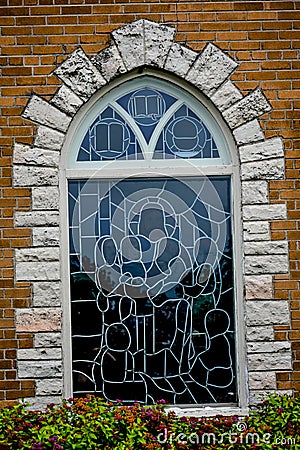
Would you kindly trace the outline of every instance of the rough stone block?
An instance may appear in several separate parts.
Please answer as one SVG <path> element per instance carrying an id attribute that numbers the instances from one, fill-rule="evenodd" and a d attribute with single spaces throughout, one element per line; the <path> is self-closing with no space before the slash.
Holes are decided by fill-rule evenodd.
<path id="1" fill-rule="evenodd" d="M 175 29 L 164 25 L 155 23 L 148 20 L 144 20 L 144 34 L 145 56 L 145 65 L 156 66 L 161 68 L 163 67 L 168 53 L 170 48 L 174 41 Z"/>
<path id="2" fill-rule="evenodd" d="M 62 365 L 61 361 L 56 360 L 52 361 L 24 361 L 19 361 L 18 368 L 18 378 L 43 378 L 56 377 L 61 378 L 62 374 Z"/>
<path id="3" fill-rule="evenodd" d="M 72 53 L 54 72 L 56 76 L 60 79 L 74 92 L 82 99 L 87 99 L 95 93 L 102 86 L 106 84 L 106 81 L 97 69 L 91 62 L 82 49 L 79 48 Z"/>
<path id="4" fill-rule="evenodd" d="M 44 332 L 61 331 L 61 308 L 25 308 L 16 310 L 16 332 L 26 332 L 30 333 L 39 332 Z"/>
<path id="5" fill-rule="evenodd" d="M 17 357 L 18 361 L 25 360 L 29 361 L 32 360 L 61 360 L 62 357 L 62 353 L 60 348 L 36 348 L 32 349 L 18 349 L 17 352 Z"/>
<path id="6" fill-rule="evenodd" d="M 275 241 L 249 242 L 245 242 L 244 246 L 245 254 L 246 255 L 287 255 L 288 251 L 288 241 L 283 241 L 277 240 L 279 241 Z"/>
<path id="7" fill-rule="evenodd" d="M 275 158 L 284 157 L 283 144 L 282 139 L 277 137 L 268 140 L 256 143 L 244 145 L 239 147 L 239 151 L 241 163 L 246 162 Z"/>
<path id="8" fill-rule="evenodd" d="M 16 143 L 14 147 L 13 160 L 14 164 L 34 165 L 39 166 L 54 167 L 58 167 L 59 161 L 59 152 L 36 147 L 32 147 L 28 145 Z"/>
<path id="9" fill-rule="evenodd" d="M 234 129 L 245 123 L 257 118 L 263 114 L 271 110 L 271 106 L 264 95 L 259 88 L 255 90 L 224 111 L 223 115 L 228 124 L 231 129 Z"/>
<path id="10" fill-rule="evenodd" d="M 36 136 L 34 141 L 34 145 L 37 147 L 46 148 L 53 150 L 60 150 L 62 147 L 64 141 L 65 135 L 62 133 L 58 131 L 48 127 L 41 125 L 40 125 L 37 130 Z"/>
<path id="11" fill-rule="evenodd" d="M 279 390 L 266 389 L 264 390 L 261 389 L 257 390 L 252 390 L 250 391 L 249 400 L 249 406 L 256 406 L 260 403 L 265 399 L 266 399 L 269 394 L 276 393 L 280 392 L 281 395 L 285 395 L 285 394 L 289 395 L 293 395 L 293 391 L 291 390 L 283 390 L 277 391 Z"/>
<path id="12" fill-rule="evenodd" d="M 115 77 L 127 71 L 121 58 L 117 48 L 114 44 L 110 46 L 101 51 L 90 60 L 93 64 L 101 73 L 106 80 L 109 81 Z"/>
<path id="13" fill-rule="evenodd" d="M 49 262 L 47 261 L 42 263 L 42 265 L 40 261 L 33 262 L 16 262 L 16 281 L 41 281 L 56 280 L 60 280 L 60 266 L 59 262 Z"/>
<path id="14" fill-rule="evenodd" d="M 273 326 L 264 325 L 262 326 L 248 326 L 246 329 L 246 337 L 248 342 L 255 341 L 253 342 L 262 341 L 273 341 L 274 339 L 274 330 Z"/>
<path id="15" fill-rule="evenodd" d="M 271 205 L 250 205 L 252 206 L 245 205 L 243 208 L 243 216 L 244 220 L 254 221 L 265 220 L 278 220 L 285 219 L 287 214 L 286 209 L 286 204 L 273 204 Z"/>
<path id="16" fill-rule="evenodd" d="M 247 345 L 247 350 L 249 354 L 252 353 L 270 353 L 274 354 L 279 353 L 285 353 L 290 351 L 291 349 L 291 343 L 283 341 L 276 341 L 272 342 L 249 342 Z"/>
<path id="17" fill-rule="evenodd" d="M 284 325 L 289 324 L 289 320 L 290 318 L 288 302 L 283 300 L 279 301 L 273 301 L 254 300 L 246 302 L 247 324 L 249 326 L 267 326 L 272 324 L 277 325 Z"/>
<path id="18" fill-rule="evenodd" d="M 70 124 L 71 118 L 61 111 L 43 99 L 35 95 L 33 95 L 29 101 L 22 115 L 26 119 L 30 120 L 57 130 L 65 132 Z"/>
<path id="19" fill-rule="evenodd" d="M 59 248 L 55 247 L 44 247 L 40 248 L 23 248 L 15 250 L 15 258 L 16 262 L 34 261 L 38 262 L 51 261 L 58 261 L 60 255 Z"/>
<path id="20" fill-rule="evenodd" d="M 245 273 L 246 275 L 257 274 L 272 274 L 287 273 L 289 269 L 288 255 L 275 255 L 253 255 L 245 256 L 245 260 L 244 265 Z"/>
<path id="21" fill-rule="evenodd" d="M 59 227 L 38 227 L 33 229 L 32 242 L 33 246 L 37 247 L 38 246 L 59 246 L 60 242 L 60 240 Z"/>
<path id="22" fill-rule="evenodd" d="M 43 379 L 38 379 L 36 382 L 36 395 L 41 396 L 62 395 L 63 387 L 63 382 L 62 378 L 47 378 Z"/>
<path id="23" fill-rule="evenodd" d="M 33 305 L 36 307 L 47 307 L 47 306 L 51 307 L 60 306 L 61 304 L 62 293 L 61 292 L 61 282 L 50 281 L 52 282 L 33 282 Z"/>
<path id="24" fill-rule="evenodd" d="M 140 66 L 144 65 L 145 61 L 144 34 L 144 20 L 139 20 L 137 21 L 115 30 L 111 33 L 126 68 L 130 70 Z"/>
<path id="25" fill-rule="evenodd" d="M 184 77 L 197 57 L 198 53 L 178 43 L 173 43 L 169 51 L 167 58 L 165 62 L 165 69 L 182 77 Z"/>
<path id="26" fill-rule="evenodd" d="M 43 333 L 36 333 L 34 337 L 34 340 L 35 348 L 44 347 L 42 348 L 47 348 L 56 347 L 60 348 L 62 344 L 62 337 L 60 332 L 54 332 L 56 333 L 50 332 L 47 332 Z"/>
<path id="27" fill-rule="evenodd" d="M 52 187 L 46 186 L 48 187 L 32 187 L 32 210 L 59 210 L 59 191 L 58 187 Z"/>
<path id="28" fill-rule="evenodd" d="M 250 372 L 249 375 L 249 388 L 252 389 L 276 389 L 276 374 L 277 373 L 269 371 L 271 372 Z"/>
<path id="29" fill-rule="evenodd" d="M 33 166 L 15 165 L 13 168 L 13 178 L 14 186 L 20 187 L 25 186 L 37 186 L 58 185 L 58 173 L 57 169 L 53 168 L 46 167 L 42 168 Z"/>
<path id="30" fill-rule="evenodd" d="M 251 354 L 248 355 L 248 368 L 249 372 L 256 371 L 264 371 L 291 370 L 292 366 L 291 361 L 291 355 L 289 351 L 288 353 L 272 354 L 273 353 Z"/>
<path id="31" fill-rule="evenodd" d="M 250 241 L 260 241 L 267 240 L 267 241 L 271 239 L 270 229 L 270 225 L 269 222 L 265 221 L 256 221 L 248 222 L 244 221 L 243 224 L 243 228 L 244 232 L 243 233 L 245 242 Z"/>
<path id="32" fill-rule="evenodd" d="M 268 160 L 245 163 L 241 164 L 241 174 L 242 180 L 263 179 L 267 180 L 278 179 L 283 179 L 285 174 L 284 159 L 280 158 L 272 159 Z"/>
<path id="33" fill-rule="evenodd" d="M 255 119 L 251 121 L 241 125 L 233 131 L 233 134 L 235 138 L 238 145 L 242 145 L 256 142 L 262 140 L 264 140 L 264 135 L 259 123 L 257 119 Z"/>
<path id="34" fill-rule="evenodd" d="M 264 203 L 268 203 L 269 199 L 269 189 L 267 181 L 260 181 L 246 181 L 242 182 L 242 201 L 243 205 L 250 204 Z"/>
<path id="35" fill-rule="evenodd" d="M 46 409 L 47 405 L 52 404 L 61 404 L 61 400 L 62 400 L 61 396 L 56 396 L 52 395 L 54 396 L 42 396 L 30 397 L 26 398 L 26 401 L 31 405 L 27 407 L 28 410 L 37 411 L 37 410 L 42 411 Z"/>
<path id="36" fill-rule="evenodd" d="M 257 275 L 255 276 L 245 276 L 245 280 L 246 298 L 247 300 L 256 299 L 273 299 L 273 277 L 270 275 Z"/>
<path id="37" fill-rule="evenodd" d="M 227 80 L 224 84 L 220 86 L 217 90 L 211 97 L 211 99 L 220 111 L 223 111 L 228 108 L 239 100 L 243 97 L 239 89 L 229 80 Z"/>
<path id="38" fill-rule="evenodd" d="M 54 226 L 59 224 L 59 216 L 58 212 L 46 211 L 33 211 L 29 212 L 17 211 L 15 214 L 15 227 L 23 227 L 46 226 Z"/>
<path id="39" fill-rule="evenodd" d="M 70 88 L 63 84 L 52 98 L 50 103 L 54 105 L 61 110 L 67 114 L 71 116 L 75 115 L 75 114 L 83 103 L 82 99 L 79 98 Z"/>
<path id="40" fill-rule="evenodd" d="M 216 90 L 229 76 L 237 66 L 238 64 L 220 49 L 213 44 L 209 43 L 197 58 L 186 76 L 186 80 L 201 89 L 206 95 L 211 96 Z"/>

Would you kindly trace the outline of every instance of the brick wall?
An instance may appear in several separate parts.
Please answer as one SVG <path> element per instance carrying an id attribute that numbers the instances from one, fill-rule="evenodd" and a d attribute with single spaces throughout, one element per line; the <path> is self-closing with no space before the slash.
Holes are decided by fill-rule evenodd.
<path id="1" fill-rule="evenodd" d="M 28 211 L 31 203 L 31 190 L 12 186 L 12 151 L 15 143 L 32 144 L 36 128 L 28 121 L 21 118 L 21 113 L 34 92 L 49 101 L 61 83 L 51 72 L 72 52 L 80 46 L 90 57 L 107 46 L 111 31 L 129 22 L 143 18 L 177 27 L 176 40 L 197 51 L 202 50 L 208 41 L 214 43 L 239 63 L 231 79 L 244 95 L 257 87 L 261 87 L 272 106 L 272 111 L 261 117 L 261 125 L 267 138 L 278 136 L 284 139 L 286 163 L 286 179 L 269 183 L 271 202 L 286 204 L 288 211 L 287 221 L 272 221 L 272 239 L 289 241 L 290 275 L 275 275 L 274 294 L 276 300 L 289 300 L 291 308 L 291 325 L 275 326 L 275 338 L 279 341 L 292 340 L 294 363 L 293 372 L 278 372 L 276 386 L 280 389 L 300 388 L 300 325 L 299 250 L 300 183 L 299 179 L 300 131 L 299 123 L 300 99 L 300 65 L 299 61 L 300 43 L 300 1 L 231 1 L 222 2 L 200 1 L 121 1 L 101 0 L 101 4 L 66 0 L 0 0 L 1 49 L 0 60 L 2 68 L 0 105 L 1 109 L 0 127 L 1 163 L 0 206 L 0 235 L 1 251 L 0 270 L 1 324 L 0 347 L 0 401 L 6 404 L 18 398 L 34 396 L 34 380 L 18 380 L 16 374 L 16 350 L 33 347 L 33 336 L 27 332 L 16 332 L 14 317 L 16 309 L 29 307 L 32 303 L 31 285 L 26 282 L 16 282 L 14 275 L 14 251 L 31 245 L 31 229 L 14 226 L 14 215 L 16 211 Z"/>

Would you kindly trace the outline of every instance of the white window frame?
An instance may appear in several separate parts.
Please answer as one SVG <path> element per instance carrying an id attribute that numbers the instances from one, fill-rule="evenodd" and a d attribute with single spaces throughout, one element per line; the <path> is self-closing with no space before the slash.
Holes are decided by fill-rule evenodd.
<path id="1" fill-rule="evenodd" d="M 208 414 L 245 414 L 247 410 L 247 391 L 245 327 L 242 269 L 243 265 L 242 250 L 241 195 L 239 162 L 237 149 L 231 132 L 225 123 L 220 113 L 208 99 L 199 91 L 184 81 L 172 76 L 149 69 L 145 69 L 141 72 L 136 71 L 103 87 L 86 103 L 82 106 L 72 121 L 66 136 L 61 155 L 59 176 L 61 223 L 61 257 L 63 308 L 63 350 L 64 398 L 72 396 L 71 310 L 69 272 L 68 200 L 68 180 L 77 179 L 112 179 L 134 177 L 157 177 L 170 176 L 179 178 L 212 175 L 231 175 L 231 198 L 234 275 L 236 348 L 236 361 L 237 393 L 238 401 L 237 405 L 191 405 L 187 407 L 177 406 L 173 408 L 177 413 L 199 415 Z M 158 88 L 159 84 L 164 81 L 172 84 L 171 94 L 176 89 L 180 98 L 188 97 L 188 104 L 191 104 L 190 97 L 194 97 L 193 105 L 200 117 L 204 119 L 206 125 L 217 126 L 220 130 L 218 146 L 225 145 L 228 153 L 222 161 L 218 160 L 221 164 L 217 165 L 215 159 L 203 160 L 193 160 L 171 159 L 167 160 L 107 161 L 76 162 L 76 158 L 80 144 L 85 133 L 90 125 L 99 113 L 99 102 L 107 96 L 111 103 L 114 99 L 113 90 L 118 87 L 117 96 L 121 96 L 122 91 L 127 92 L 131 83 L 135 90 L 142 85 L 145 76 L 153 77 L 153 87 Z M 161 132 L 157 130 L 155 137 Z M 165 84 L 161 85 L 165 91 Z M 133 121 L 129 119 L 131 127 Z M 214 139 L 217 133 L 213 133 Z"/>

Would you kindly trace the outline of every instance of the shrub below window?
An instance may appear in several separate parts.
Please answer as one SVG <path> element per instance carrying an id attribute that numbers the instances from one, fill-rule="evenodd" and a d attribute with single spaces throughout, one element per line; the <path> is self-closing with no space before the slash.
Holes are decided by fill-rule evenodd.
<path id="1" fill-rule="evenodd" d="M 50 404 L 45 411 L 33 411 L 28 409 L 26 403 L 0 409 L 0 450 L 19 449 L 44 450 L 69 450 L 74 449 L 89 450 L 196 449 L 220 449 L 224 448 L 249 449 L 257 448 L 268 449 L 300 449 L 300 399 L 284 395 L 273 394 L 248 416 L 243 418 L 219 416 L 211 418 L 179 417 L 167 408 L 163 400 L 159 401 L 153 406 L 143 406 L 138 403 L 128 407 L 120 403 L 110 403 L 93 396 L 82 398 L 65 400 L 59 405 Z"/>

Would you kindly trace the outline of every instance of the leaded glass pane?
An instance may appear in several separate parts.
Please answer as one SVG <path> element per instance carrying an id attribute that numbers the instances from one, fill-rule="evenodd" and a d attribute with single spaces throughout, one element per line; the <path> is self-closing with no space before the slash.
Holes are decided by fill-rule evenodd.
<path id="1" fill-rule="evenodd" d="M 74 396 L 93 392 L 110 400 L 120 399 L 130 403 L 137 400 L 146 404 L 161 398 L 175 404 L 191 404 L 221 402 L 231 403 L 236 401 L 233 293 L 233 272 L 231 226 L 230 176 L 212 176 L 193 178 L 146 178 L 117 180 L 69 181 L 71 292 Z"/>
<path id="2" fill-rule="evenodd" d="M 155 139 L 153 159 L 191 158 L 196 159 L 213 159 L 220 158 L 219 150 L 209 128 L 191 108 L 181 100 L 161 90 L 154 89 L 146 86 L 146 87 L 129 92 L 112 101 L 110 105 L 105 107 L 89 127 L 82 140 L 77 157 L 77 161 L 82 162 L 86 161 L 131 160 L 143 159 L 143 154 L 148 153 L 148 147 Z"/>
<path id="3" fill-rule="evenodd" d="M 154 155 L 154 159 L 181 158 L 219 158 L 219 152 L 215 142 L 211 134 L 201 119 L 195 114 L 185 105 L 183 105 L 175 112 L 164 128 L 158 140 Z"/>
<path id="4" fill-rule="evenodd" d="M 97 118 L 89 128 L 81 144 L 77 159 L 79 161 L 103 161 L 121 159 L 131 160 L 143 158 L 138 141 L 129 126 L 125 121 L 112 107 L 108 106 Z"/>

